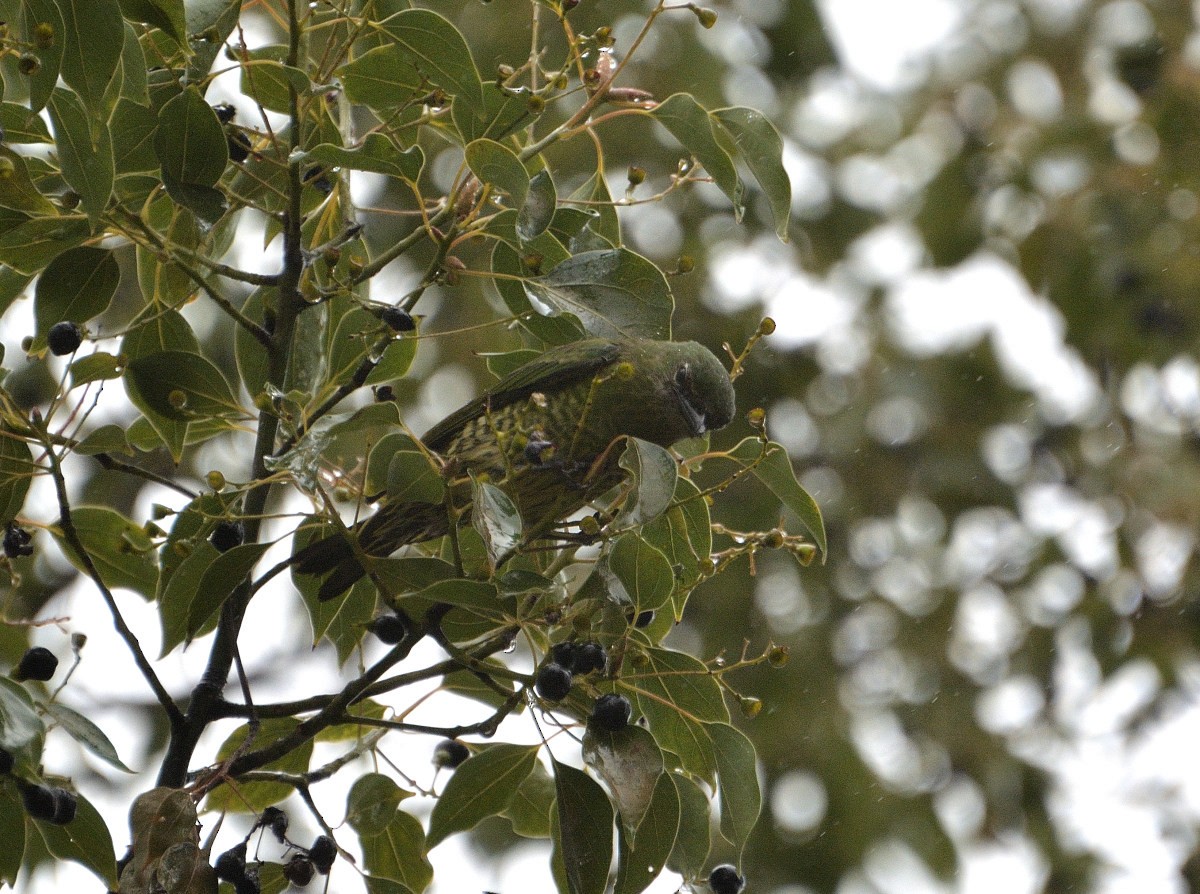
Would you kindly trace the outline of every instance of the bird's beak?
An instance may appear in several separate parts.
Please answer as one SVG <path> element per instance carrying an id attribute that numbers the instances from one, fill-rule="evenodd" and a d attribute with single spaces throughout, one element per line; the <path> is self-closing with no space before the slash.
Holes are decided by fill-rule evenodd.
<path id="1" fill-rule="evenodd" d="M 691 429 L 693 437 L 697 437 L 703 434 L 707 431 L 707 422 L 705 414 L 701 412 L 689 401 L 685 395 L 679 393 L 679 403 Z"/>

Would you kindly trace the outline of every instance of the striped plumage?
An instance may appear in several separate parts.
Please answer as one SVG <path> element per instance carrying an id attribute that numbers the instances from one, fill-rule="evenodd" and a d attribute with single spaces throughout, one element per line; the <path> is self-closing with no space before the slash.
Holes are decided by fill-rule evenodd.
<path id="1" fill-rule="evenodd" d="M 556 521 L 576 511 L 620 481 L 619 459 L 625 436 L 633 436 L 664 446 L 725 426 L 734 415 L 733 387 L 723 366 L 708 349 L 694 342 L 590 339 L 552 349 L 504 378 L 486 393 L 450 415 L 424 435 L 424 444 L 445 461 L 444 473 L 455 505 L 465 510 L 470 504 L 470 476 L 500 485 L 519 508 L 527 540 L 542 534 Z M 401 546 L 443 536 L 450 529 L 445 505 L 406 502 L 384 504 L 375 515 L 355 527 L 359 552 L 368 556 L 387 556 Z M 350 542 L 336 535 L 302 549 L 294 558 L 297 572 L 308 574 L 330 573 L 320 588 L 321 599 L 334 598 L 365 574 Z"/>

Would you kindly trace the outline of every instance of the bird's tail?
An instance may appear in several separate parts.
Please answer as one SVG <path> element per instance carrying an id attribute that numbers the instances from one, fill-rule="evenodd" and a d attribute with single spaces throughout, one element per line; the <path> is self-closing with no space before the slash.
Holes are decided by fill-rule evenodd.
<path id="1" fill-rule="evenodd" d="M 336 598 L 349 589 L 367 573 L 359 556 L 386 557 L 402 546 L 444 536 L 449 530 L 445 507 L 439 504 L 423 503 L 385 504 L 371 517 L 353 527 L 345 534 L 337 533 L 309 544 L 293 555 L 292 564 L 297 573 L 309 575 L 327 575 L 318 591 L 319 600 L 324 601 Z M 351 536 L 358 542 L 356 551 Z"/>

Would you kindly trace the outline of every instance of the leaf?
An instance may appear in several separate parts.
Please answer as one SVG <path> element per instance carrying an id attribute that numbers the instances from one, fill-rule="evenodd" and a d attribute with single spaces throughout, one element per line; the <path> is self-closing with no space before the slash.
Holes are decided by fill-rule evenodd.
<path id="1" fill-rule="evenodd" d="M 186 422 L 199 419 L 245 416 L 245 411 L 235 399 L 228 384 L 215 365 L 198 353 L 172 350 L 133 359 L 129 362 L 125 379 L 131 398 L 139 408 L 147 407 L 160 416 L 180 422 Z"/>
<path id="2" fill-rule="evenodd" d="M 62 321 L 70 321 L 82 324 L 104 312 L 112 301 L 120 281 L 119 265 L 112 251 L 88 246 L 80 246 L 65 251 L 50 262 L 39 278 L 35 290 L 36 347 L 45 343 L 45 338 L 51 327 Z"/>
<path id="3" fill-rule="evenodd" d="M 522 535 L 522 521 L 517 507 L 510 497 L 498 487 L 486 482 L 479 482 L 472 479 L 473 502 L 470 522 L 483 541 L 490 565 L 494 568 L 520 544 Z"/>
<path id="4" fill-rule="evenodd" d="M 157 311 L 152 304 L 147 310 L 147 319 L 143 324 L 132 326 L 121 343 L 120 353 L 133 360 L 158 355 L 165 351 L 184 351 L 197 352 L 199 348 L 198 340 L 185 319 L 177 311 Z M 157 412 L 143 397 L 130 376 L 123 376 L 122 381 L 129 399 L 146 417 L 148 423 L 167 446 L 174 460 L 179 463 L 186 442 L 190 424 Z M 131 431 L 130 442 L 134 442 Z"/>
<path id="5" fill-rule="evenodd" d="M 5 231 L 0 228 L 0 264 L 5 264 L 21 273 L 34 274 L 59 253 L 84 241 L 91 234 L 87 218 L 81 215 L 35 217 Z"/>
<path id="6" fill-rule="evenodd" d="M 531 179 L 523 164 L 514 152 L 503 144 L 487 139 L 476 139 L 465 147 L 465 161 L 480 181 L 508 194 L 514 206 L 520 208 L 526 203 Z"/>
<path id="7" fill-rule="evenodd" d="M 683 768 L 707 781 L 714 782 L 716 774 L 716 760 L 711 739 L 704 724 L 715 722 L 728 722 L 729 716 L 718 683 L 703 663 L 690 655 L 665 649 L 650 648 L 645 651 L 646 664 L 634 673 L 625 673 L 622 681 L 637 692 L 637 708 L 647 719 L 649 728 L 660 747 L 678 756 Z"/>
<path id="8" fill-rule="evenodd" d="M 4 142 L 10 144 L 35 143 L 52 143 L 52 138 L 45 122 L 36 112 L 22 105 L 11 102 L 0 102 L 0 128 L 4 135 Z"/>
<path id="9" fill-rule="evenodd" d="M 625 825 L 618 827 L 618 860 L 617 875 L 613 894 L 639 894 L 660 874 L 679 836 L 680 820 L 680 798 L 670 774 L 661 772 L 657 777 L 650 802 L 637 829 L 636 837 L 629 834 Z"/>
<path id="10" fill-rule="evenodd" d="M 516 233 L 522 241 L 526 242 L 545 232 L 555 218 L 557 203 L 557 196 L 552 178 L 548 170 L 543 169 L 535 174 L 529 180 L 528 196 L 520 206 L 516 223 Z"/>
<path id="11" fill-rule="evenodd" d="M 77 741 L 95 755 L 118 770 L 128 773 L 134 772 L 121 761 L 114 746 L 102 730 L 88 718 L 63 704 L 55 702 L 46 705 L 47 712 Z"/>
<path id="12" fill-rule="evenodd" d="M 305 154 L 305 160 L 334 167 L 341 167 L 382 174 L 415 183 L 424 165 L 424 153 L 418 145 L 402 151 L 384 134 L 376 132 L 367 135 L 359 146 L 347 149 L 327 142 L 317 146 Z"/>
<path id="13" fill-rule="evenodd" d="M 483 85 L 466 41 L 457 28 L 441 15 L 425 9 L 409 9 L 398 12 L 379 23 L 378 27 L 406 50 L 418 71 L 472 110 L 482 112 L 484 105 Z"/>
<path id="14" fill-rule="evenodd" d="M 123 97 L 118 102 L 114 110 L 111 125 L 115 172 L 117 176 L 137 172 L 157 172 L 160 165 L 154 146 L 158 125 L 158 117 L 152 109 Z M 119 192 L 122 182 L 118 180 L 117 187 Z"/>
<path id="15" fill-rule="evenodd" d="M 639 535 L 631 532 L 620 536 L 613 545 L 608 555 L 607 567 L 610 573 L 615 575 L 630 600 L 639 612 L 650 610 L 659 610 L 670 598 L 675 586 L 674 573 L 671 564 L 661 552 Z"/>
<path id="16" fill-rule="evenodd" d="M 377 833 L 371 834 L 358 829 L 365 867 L 370 874 L 366 880 L 368 891 L 404 892 L 422 892 L 433 879 L 433 869 L 427 857 L 426 837 L 420 822 L 406 812 L 392 808 L 389 820 Z M 386 802 L 390 805 L 392 798 L 390 794 Z"/>
<path id="17" fill-rule="evenodd" d="M 60 77 L 64 47 L 62 36 L 66 32 L 63 17 L 55 0 L 23 0 L 24 21 L 23 38 L 29 45 L 38 45 L 34 29 L 39 25 L 50 25 L 54 35 L 60 36 L 47 47 L 38 47 L 37 54 L 40 64 L 39 70 L 28 78 L 30 110 L 39 113 L 45 106 Z"/>
<path id="18" fill-rule="evenodd" d="M 228 784 L 210 792 L 205 803 L 205 810 L 239 813 L 259 813 L 268 806 L 279 802 L 292 793 L 293 788 L 284 782 L 238 782 L 236 793 Z M 257 733 L 248 751 L 252 752 L 268 746 L 292 733 L 299 724 L 295 718 L 267 718 L 261 720 Z M 262 769 L 299 774 L 307 771 L 313 748 L 312 740 L 308 739 L 289 751 L 282 757 L 266 764 Z M 220 747 L 216 757 L 220 761 L 230 757 L 242 750 L 250 731 L 249 724 L 236 728 Z"/>
<path id="19" fill-rule="evenodd" d="M 758 438 L 748 437 L 733 448 L 725 458 L 733 460 L 743 467 L 753 466 L 752 473 L 793 512 L 813 537 L 824 561 L 827 555 L 826 533 L 820 509 L 812 498 L 798 482 L 785 448 L 776 442 L 768 442 L 762 461 L 754 465 L 763 452 L 762 443 Z"/>
<path id="20" fill-rule="evenodd" d="M 605 894 L 613 850 L 613 808 L 602 788 L 584 772 L 554 760 L 552 764 L 556 785 L 558 824 L 558 843 L 568 882 L 569 894 Z"/>
<path id="21" fill-rule="evenodd" d="M 509 819 L 516 834 L 528 838 L 551 838 L 551 812 L 555 799 L 555 781 L 539 761 L 529 775 L 518 788 L 514 796 L 503 812 L 503 816 Z"/>
<path id="22" fill-rule="evenodd" d="M 639 337 L 669 340 L 674 301 L 664 275 L 653 263 L 627 248 L 585 252 L 563 261 L 546 275 L 525 280 L 524 287 L 529 295 L 553 311 L 570 313 L 579 318 L 589 335 L 607 337 Z"/>
<path id="23" fill-rule="evenodd" d="M 111 380 L 121 377 L 122 369 L 119 358 L 106 352 L 96 352 L 73 361 L 69 369 L 71 381 L 71 388 L 77 388 L 95 381 Z M 124 442 L 123 429 L 120 441 Z"/>
<path id="24" fill-rule="evenodd" d="M 10 164 L 10 168 L 0 180 L 0 207 L 32 215 L 56 215 L 58 210 L 37 188 L 30 176 L 26 159 L 5 146 L 0 146 L 0 159 L 6 159 Z"/>
<path id="25" fill-rule="evenodd" d="M 671 503 L 675 496 L 678 468 L 674 459 L 667 450 L 655 444 L 636 438 L 629 438 L 619 461 L 619 466 L 629 472 L 634 485 L 632 492 L 617 517 L 616 524 L 622 527 L 641 525 L 661 515 Z"/>
<path id="26" fill-rule="evenodd" d="M 23 862 L 27 840 L 25 812 L 19 795 L 14 786 L 0 788 L 0 840 L 5 841 L 5 847 L 0 850 L 0 884 L 14 888 Z"/>
<path id="27" fill-rule="evenodd" d="M 38 775 L 45 735 L 45 724 L 35 709 L 31 698 L 24 687 L 5 676 L 0 675 L 0 746 L 16 757 L 15 768 L 23 774 Z"/>
<path id="28" fill-rule="evenodd" d="M 761 795 L 757 775 L 755 750 L 749 739 L 737 729 L 725 723 L 709 724 L 707 730 L 712 740 L 718 768 L 718 788 L 720 795 L 721 833 L 735 847 L 737 856 L 735 862 L 739 862 L 747 840 L 758 819 L 761 808 Z"/>
<path id="29" fill-rule="evenodd" d="M 162 168 L 163 176 L 182 185 L 212 187 L 216 185 L 224 171 L 228 160 L 227 142 L 224 131 L 215 113 L 195 87 L 189 87 L 163 105 L 158 114 L 158 126 L 154 138 L 154 148 Z"/>
<path id="30" fill-rule="evenodd" d="M 101 105 L 109 84 L 116 72 L 123 47 L 124 25 L 118 0 L 57 0 L 62 15 L 64 28 L 60 39 L 64 47 L 61 68 L 62 79 L 78 93 L 93 120 L 98 121 L 108 116 Z"/>
<path id="31" fill-rule="evenodd" d="M 242 582 L 271 544 L 249 543 L 234 547 L 218 555 L 205 570 L 188 608 L 185 635 L 188 641 L 194 638 L 217 612 L 234 589 Z"/>
<path id="32" fill-rule="evenodd" d="M 712 115 L 733 143 L 767 198 L 778 237 L 784 242 L 788 242 L 788 227 L 791 211 L 791 188 L 790 179 L 782 163 L 783 142 L 778 132 L 768 118 L 753 108 L 733 107 L 715 110 Z"/>
<path id="33" fill-rule="evenodd" d="M 433 848 L 451 834 L 472 828 L 484 819 L 504 810 L 536 762 L 539 746 L 521 746 L 509 744 L 495 744 L 483 748 L 458 767 L 435 804 L 430 819 L 428 846 Z"/>
<path id="34" fill-rule="evenodd" d="M 21 512 L 36 468 L 32 451 L 26 443 L 8 432 L 0 430 L 0 525 L 6 525 Z"/>
<path id="35" fill-rule="evenodd" d="M 184 0 L 120 0 L 122 12 L 127 19 L 147 24 L 160 29 L 182 47 L 187 47 L 187 25 L 184 7 Z"/>
<path id="36" fill-rule="evenodd" d="M 355 781 L 347 796 L 346 822 L 361 836 L 375 835 L 385 831 L 392 819 L 401 801 L 414 794 L 400 788 L 389 777 L 376 773 L 367 773 Z"/>
<path id="37" fill-rule="evenodd" d="M 667 866 L 687 878 L 698 878 L 705 869 L 711 847 L 710 838 L 710 810 L 708 798 L 693 780 L 679 773 L 670 773 L 669 777 L 676 789 L 680 804 L 679 827 L 675 844 L 667 860 Z"/>
<path id="38" fill-rule="evenodd" d="M 657 105 L 650 114 L 670 131 L 689 153 L 697 159 L 716 184 L 729 198 L 733 204 L 736 219 L 740 220 L 744 210 L 744 187 L 730 156 L 718 142 L 713 131 L 713 122 L 708 113 L 690 94 L 676 93 Z"/>
<path id="39" fill-rule="evenodd" d="M 374 48 L 338 69 L 337 74 L 347 98 L 353 102 L 365 105 L 375 110 L 384 110 L 406 105 L 421 97 L 428 90 L 423 88 L 422 79 L 401 48 L 394 43 Z"/>
<path id="40" fill-rule="evenodd" d="M 108 424 L 100 427 L 90 433 L 75 446 L 75 453 L 82 455 L 95 455 L 101 453 L 122 453 L 128 455 L 133 455 L 126 437 L 126 430 L 122 427 L 115 424 Z"/>
<path id="41" fill-rule="evenodd" d="M 103 819 L 92 804 L 82 794 L 76 793 L 77 807 L 75 818 L 64 826 L 42 821 L 33 821 L 50 853 L 61 860 L 68 860 L 79 863 L 108 884 L 110 889 L 116 889 L 117 868 L 111 835 Z"/>
<path id="42" fill-rule="evenodd" d="M 57 87 L 49 98 L 49 111 L 56 139 L 56 146 L 63 175 L 67 182 L 80 197 L 80 204 L 94 227 L 107 207 L 112 191 L 115 173 L 110 133 L 106 124 L 97 124 L 89 119 L 88 112 L 75 94 Z"/>
<path id="43" fill-rule="evenodd" d="M 248 54 L 248 62 L 241 67 L 241 91 L 265 109 L 282 114 L 289 113 L 292 89 L 300 97 L 306 97 L 311 91 L 313 86 L 306 72 L 299 68 L 285 64 L 290 52 L 286 45 L 271 45 L 252 50 Z"/>
<path id="44" fill-rule="evenodd" d="M 650 804 L 656 785 L 664 767 L 663 755 L 650 732 L 641 727 L 630 725 L 615 733 L 599 732 L 589 729 L 583 740 L 583 757 L 586 764 L 595 771 L 605 783 L 615 803 L 623 827 L 632 839 Z"/>
<path id="45" fill-rule="evenodd" d="M 103 506 L 76 506 L 71 509 L 71 518 L 79 538 L 105 585 L 110 588 L 124 587 L 134 590 L 149 600 L 154 595 L 158 577 L 158 567 L 152 556 L 153 545 L 141 527 L 114 510 Z M 59 522 L 50 529 L 64 555 L 81 572 L 87 571 L 74 549 L 65 541 Z"/>
<path id="46" fill-rule="evenodd" d="M 444 495 L 444 481 L 430 456 L 419 448 L 412 437 L 402 432 L 394 432 L 383 437 L 369 453 L 366 492 L 374 494 L 383 492 L 387 494 L 389 501 L 441 503 Z"/>

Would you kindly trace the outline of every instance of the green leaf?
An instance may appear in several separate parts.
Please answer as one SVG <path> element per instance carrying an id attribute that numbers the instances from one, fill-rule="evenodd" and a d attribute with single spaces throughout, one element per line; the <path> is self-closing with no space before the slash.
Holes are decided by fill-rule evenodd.
<path id="1" fill-rule="evenodd" d="M 30 143 L 52 143 L 52 138 L 45 122 L 36 112 L 20 104 L 9 102 L 0 102 L 0 129 L 4 134 L 4 142 L 9 144 Z"/>
<path id="2" fill-rule="evenodd" d="M 70 321 L 82 324 L 104 312 L 112 301 L 120 281 L 120 269 L 114 253 L 110 250 L 87 246 L 82 246 L 66 250 L 51 261 L 39 278 L 35 290 L 36 349 L 45 343 L 45 338 L 51 327 L 62 321 Z"/>
<path id="3" fill-rule="evenodd" d="M 195 637 L 213 617 L 236 587 L 241 583 L 271 544 L 249 543 L 234 547 L 218 555 L 208 566 L 201 577 L 195 593 L 188 607 L 185 635 L 188 641 Z"/>
<path id="4" fill-rule="evenodd" d="M 812 536 L 824 560 L 827 554 L 826 534 L 820 509 L 812 498 L 798 482 L 785 448 L 776 442 L 767 443 L 764 456 L 761 440 L 748 436 L 729 452 L 728 457 L 743 467 L 753 466 L 752 473 L 779 498 L 799 519 Z"/>
<path id="5" fill-rule="evenodd" d="M 695 781 L 679 773 L 670 773 L 669 777 L 674 784 L 679 798 L 680 809 L 678 834 L 673 848 L 667 860 L 667 866 L 687 879 L 701 876 L 706 867 L 710 850 L 710 807 L 708 798 Z"/>
<path id="6" fill-rule="evenodd" d="M 413 793 L 402 789 L 389 777 L 376 773 L 368 773 L 356 780 L 347 796 L 346 822 L 361 836 L 372 836 L 384 832 L 392 820 L 402 799 L 412 797 Z"/>
<path id="7" fill-rule="evenodd" d="M 0 159 L 7 159 L 11 164 L 11 168 L 0 181 L 0 207 L 32 215 L 57 215 L 58 209 L 39 192 L 29 173 L 28 166 L 25 158 L 5 146 L 0 146 Z"/>
<path id="8" fill-rule="evenodd" d="M 123 772 L 130 773 L 134 772 L 121 761 L 114 746 L 101 729 L 88 718 L 63 704 L 55 702 L 46 705 L 47 712 L 58 722 L 60 726 L 89 751 L 115 768 Z"/>
<path id="9" fill-rule="evenodd" d="M 5 525 L 19 514 L 23 506 L 36 468 L 34 462 L 33 453 L 28 445 L 8 432 L 0 430 L 0 525 Z"/>
<path id="10" fill-rule="evenodd" d="M 528 97 L 501 91 L 493 81 L 483 85 L 483 107 L 471 106 L 464 102 L 453 102 L 451 109 L 451 118 L 465 144 L 478 139 L 500 140 L 510 135 L 518 126 L 532 121 Z"/>
<path id="11" fill-rule="evenodd" d="M 25 812 L 15 786 L 10 787 L 0 787 L 0 840 L 5 841 L 5 847 L 0 850 L 0 884 L 15 888 L 16 880 L 22 866 L 27 840 Z"/>
<path id="12" fill-rule="evenodd" d="M 366 879 L 368 891 L 422 891 L 432 882 L 433 870 L 427 858 L 426 838 L 420 822 L 414 817 L 396 808 L 399 799 L 411 795 L 392 784 L 390 789 L 385 786 L 390 780 L 377 774 L 369 774 L 356 782 L 350 794 L 350 801 L 358 800 L 363 810 L 357 815 L 360 822 L 370 815 L 367 828 L 360 825 L 349 814 L 347 819 L 359 834 L 365 867 L 371 875 Z M 381 801 L 374 810 L 366 804 L 371 793 Z"/>
<path id="13" fill-rule="evenodd" d="M 619 218 L 602 169 L 598 169 L 595 174 L 572 194 L 572 198 L 589 203 L 590 223 L 572 240 L 571 251 L 578 252 L 593 249 L 619 247 L 622 241 Z M 603 245 L 595 245 L 600 241 Z"/>
<path id="14" fill-rule="evenodd" d="M 177 311 L 159 309 L 152 305 L 146 311 L 146 322 L 132 326 L 121 343 L 120 353 L 133 360 L 158 355 L 165 351 L 199 351 L 199 343 L 187 322 Z M 131 402 L 145 415 L 147 422 L 167 446 L 176 463 L 181 459 L 183 449 L 188 440 L 189 423 L 159 413 L 144 399 L 129 376 L 123 376 L 122 381 Z M 132 430 L 129 442 L 134 443 Z"/>
<path id="15" fill-rule="evenodd" d="M 790 179 L 782 163 L 783 142 L 778 132 L 768 118 L 753 108 L 733 107 L 715 110 L 712 115 L 733 143 L 767 198 L 778 237 L 784 242 L 788 241 L 788 227 L 791 211 L 791 188 Z"/>
<path id="16" fill-rule="evenodd" d="M 63 215 L 34 218 L 4 231 L 0 228 L 0 264 L 5 264 L 21 273 L 35 274 L 59 253 L 84 241 L 91 234 L 87 218 L 82 215 Z"/>
<path id="17" fill-rule="evenodd" d="M 218 417 L 223 418 L 246 416 L 245 411 L 235 399 L 228 384 L 216 366 L 199 354 L 187 351 L 166 351 L 130 360 L 125 379 L 131 398 L 144 411 L 143 405 L 159 415 L 180 422 Z"/>
<path id="18" fill-rule="evenodd" d="M 633 489 L 617 518 L 616 524 L 622 527 L 641 525 L 661 515 L 671 503 L 675 496 L 678 468 L 674 459 L 667 450 L 655 444 L 630 437 L 619 461 L 619 466 L 629 472 L 634 485 Z"/>
<path id="19" fill-rule="evenodd" d="M 158 569 L 152 553 L 152 543 L 141 528 L 115 510 L 102 506 L 76 506 L 71 509 L 71 517 L 80 541 L 91 559 L 105 585 L 110 588 L 124 587 L 134 590 L 149 600 L 154 595 L 158 577 Z M 86 568 L 71 546 L 66 542 L 61 530 L 61 524 L 56 524 L 50 529 L 65 556 L 78 570 L 86 572 Z"/>
<path id="20" fill-rule="evenodd" d="M 0 746 L 15 756 L 15 769 L 26 775 L 35 776 L 39 773 L 45 734 L 45 725 L 35 708 L 29 693 L 22 685 L 13 681 L 6 676 L 0 675 Z"/>
<path id="21" fill-rule="evenodd" d="M 542 764 L 538 761 L 529 775 L 521 784 L 502 814 L 511 821 L 515 834 L 527 838 L 543 839 L 551 837 L 551 811 L 556 797 L 554 780 Z"/>
<path id="22" fill-rule="evenodd" d="M 424 153 L 418 145 L 402 151 L 384 134 L 376 132 L 367 135 L 359 146 L 348 149 L 328 143 L 321 144 L 305 154 L 305 160 L 334 167 L 341 167 L 382 174 L 415 183 L 424 165 Z"/>
<path id="23" fill-rule="evenodd" d="M 584 772 L 554 760 L 553 767 L 556 786 L 558 823 L 558 843 L 568 882 L 569 894 L 605 894 L 613 850 L 613 808 L 603 789 Z"/>
<path id="24" fill-rule="evenodd" d="M 728 722 L 729 718 L 719 684 L 703 663 L 690 655 L 665 649 L 653 648 L 645 650 L 646 663 L 634 672 L 623 675 L 623 682 L 637 692 L 637 707 L 646 716 L 650 730 L 659 746 L 677 755 L 685 769 L 711 783 L 715 780 L 717 766 L 712 742 L 704 725 L 715 722 Z"/>
<path id="25" fill-rule="evenodd" d="M 433 848 L 451 834 L 473 828 L 479 822 L 504 810 L 525 778 L 530 774 L 537 759 L 539 746 L 521 746 L 509 744 L 495 744 L 483 748 L 458 767 L 435 804 L 430 819 L 428 846 Z"/>
<path id="26" fill-rule="evenodd" d="M 64 81 L 78 93 L 95 122 L 107 117 L 107 110 L 103 110 L 103 101 L 109 84 L 117 69 L 124 43 L 124 25 L 118 0 L 58 0 L 64 24 L 61 40 L 64 47 L 61 72 Z"/>
<path id="27" fill-rule="evenodd" d="M 385 110 L 407 105 L 427 93 L 428 89 L 402 49 L 393 43 L 375 48 L 339 68 L 337 74 L 347 98 L 355 103 L 365 105 L 375 110 Z"/>
<path id="28" fill-rule="evenodd" d="M 608 555 L 607 568 L 617 579 L 637 611 L 658 610 L 670 599 L 675 586 L 674 570 L 663 553 L 639 535 L 631 532 L 620 536 L 613 545 Z"/>
<path id="29" fill-rule="evenodd" d="M 589 729 L 583 740 L 583 757 L 586 764 L 605 782 L 615 804 L 622 824 L 632 839 L 649 806 L 664 765 L 662 753 L 649 730 L 631 725 L 615 733 L 600 732 Z"/>
<path id="30" fill-rule="evenodd" d="M 731 157 L 719 143 L 714 133 L 714 123 L 709 114 L 690 94 L 676 93 L 657 105 L 650 114 L 670 131 L 689 153 L 697 159 L 720 189 L 727 195 L 733 204 L 736 219 L 740 220 L 744 209 L 743 198 L 744 188 Z"/>
<path id="31" fill-rule="evenodd" d="M 753 745 L 745 735 L 735 728 L 725 723 L 716 723 L 708 725 L 707 730 L 712 740 L 718 768 L 718 789 L 720 794 L 721 834 L 735 847 L 738 863 L 748 838 L 758 819 L 761 808 L 761 796 L 756 769 L 756 756 Z"/>
<path id="32" fill-rule="evenodd" d="M 113 114 L 111 125 L 115 174 L 119 176 L 135 172 L 156 172 L 160 165 L 154 146 L 158 125 L 158 117 L 152 109 L 123 97 L 118 101 Z"/>
<path id="33" fill-rule="evenodd" d="M 189 87 L 164 104 L 158 113 L 158 126 L 154 138 L 154 148 L 162 168 L 163 177 L 185 186 L 214 187 L 219 180 L 228 162 L 227 142 L 222 125 L 214 112 L 195 87 Z"/>
<path id="34" fill-rule="evenodd" d="M 498 487 L 489 483 L 472 480 L 473 503 L 471 513 L 471 524 L 484 542 L 489 562 L 494 568 L 521 543 L 522 521 L 517 507 L 510 497 Z"/>
<path id="35" fill-rule="evenodd" d="M 131 455 L 132 451 L 127 440 L 125 428 L 114 423 L 102 426 L 90 433 L 76 445 L 75 452 L 82 455 L 95 455 L 101 453 L 119 453 Z"/>
<path id="36" fill-rule="evenodd" d="M 565 260 L 544 276 L 527 279 L 523 284 L 528 294 L 554 311 L 575 314 L 590 335 L 606 337 L 639 337 L 669 340 L 674 301 L 665 277 L 653 263 L 626 248 L 585 252 Z"/>
<path id="37" fill-rule="evenodd" d="M 120 0 L 121 9 L 127 19 L 147 24 L 160 29 L 182 47 L 187 46 L 187 25 L 183 0 Z"/>
<path id="38" fill-rule="evenodd" d="M 89 118 L 88 112 L 76 94 L 57 87 L 49 98 L 49 111 L 56 138 L 56 145 L 63 175 L 67 182 L 80 197 L 80 204 L 94 226 L 107 207 L 112 191 L 115 173 L 111 136 L 107 124 L 97 124 Z"/>
<path id="39" fill-rule="evenodd" d="M 59 79 L 65 43 L 62 36 L 66 33 L 63 16 L 54 0 L 23 0 L 24 22 L 22 38 L 30 45 L 38 45 L 34 31 L 38 25 L 49 24 L 57 38 L 48 46 L 39 46 L 36 54 L 40 62 L 40 69 L 28 78 L 30 109 L 36 113 L 44 108 Z"/>
<path id="40" fill-rule="evenodd" d="M 95 808 L 82 794 L 76 793 L 77 807 L 75 818 L 65 826 L 36 820 L 34 824 L 51 854 L 60 859 L 79 863 L 107 883 L 110 889 L 116 889 L 117 877 L 116 862 L 111 835 L 102 818 Z"/>
<path id="41" fill-rule="evenodd" d="M 236 792 L 228 785 L 213 790 L 206 799 L 205 810 L 236 813 L 257 813 L 287 797 L 294 790 L 289 784 L 274 782 L 239 782 Z M 300 723 L 295 718 L 269 718 L 262 720 L 250 749 L 252 751 L 267 747 L 291 734 Z M 313 741 L 309 739 L 288 752 L 282 757 L 265 765 L 262 769 L 299 774 L 307 771 L 313 748 Z M 217 760 L 222 761 L 241 751 L 251 729 L 247 724 L 235 730 L 218 749 Z"/>
<path id="42" fill-rule="evenodd" d="M 660 773 L 657 777 L 650 802 L 637 828 L 636 837 L 631 835 L 624 824 L 618 827 L 618 863 L 614 894 L 639 894 L 660 874 L 679 834 L 681 808 L 679 794 L 669 773 Z"/>
<path id="43" fill-rule="evenodd" d="M 508 194 L 514 206 L 520 209 L 525 203 L 529 193 L 530 177 L 523 164 L 514 152 L 503 144 L 487 139 L 477 139 L 468 144 L 465 149 L 465 160 L 472 171 L 481 182 Z"/>
<path id="44" fill-rule="evenodd" d="M 481 79 L 466 41 L 457 28 L 441 15 L 425 9 L 407 9 L 387 18 L 378 24 L 379 28 L 389 36 L 407 52 L 417 70 L 428 79 L 474 111 L 482 112 L 484 107 L 484 94 Z"/>
<path id="45" fill-rule="evenodd" d="M 119 359 L 115 356 L 106 352 L 96 352 L 73 361 L 70 366 L 71 389 L 96 381 L 111 380 L 121 377 L 122 369 Z M 121 441 L 125 442 L 122 434 Z"/>
<path id="46" fill-rule="evenodd" d="M 272 45 L 249 51 L 249 61 L 241 67 L 241 91 L 266 109 L 283 114 L 289 113 L 291 98 L 291 90 L 294 89 L 299 97 L 306 97 L 311 91 L 313 86 L 306 72 L 301 69 L 285 64 L 289 54 L 288 46 Z"/>

